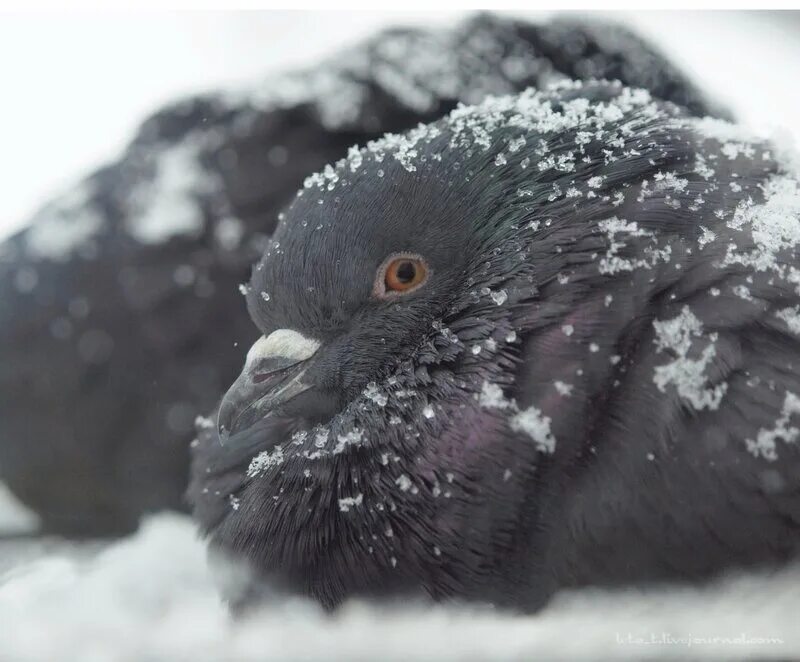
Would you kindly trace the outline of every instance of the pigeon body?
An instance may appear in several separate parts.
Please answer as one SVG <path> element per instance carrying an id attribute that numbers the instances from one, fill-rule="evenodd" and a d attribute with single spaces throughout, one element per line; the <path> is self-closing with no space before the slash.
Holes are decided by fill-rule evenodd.
<path id="1" fill-rule="evenodd" d="M 707 579 L 731 568 L 784 563 L 796 555 L 800 541 L 800 379 L 798 375 L 800 199 L 797 180 L 777 162 L 770 148 L 723 121 L 694 119 L 684 110 L 617 83 L 566 84 L 460 107 L 441 121 L 371 143 L 308 180 L 280 221 L 269 248 L 255 266 L 246 296 L 251 316 L 261 335 L 215 418 L 203 420 L 195 448 L 190 500 L 212 547 L 247 563 L 260 583 L 312 597 L 331 607 L 352 596 L 422 595 L 532 610 L 564 587 Z"/>
<path id="2" fill-rule="evenodd" d="M 256 336 L 237 291 L 275 226 L 277 213 L 290 199 L 307 174 L 344 155 L 350 145 L 438 118 L 461 101 L 475 103 L 489 94 L 507 94 L 559 78 L 601 76 L 652 89 L 653 95 L 687 106 L 695 114 L 718 113 L 683 75 L 645 43 L 621 28 L 564 19 L 538 25 L 488 15 L 474 17 L 448 30 L 392 29 L 307 70 L 265 79 L 250 87 L 189 98 L 163 108 L 146 120 L 120 159 L 105 166 L 40 211 L 25 230 L 0 245 L 0 478 L 41 517 L 43 530 L 74 536 L 125 533 L 135 528 L 142 513 L 182 507 L 189 466 L 188 446 L 196 414 L 210 409 L 238 370 L 241 352 Z"/>

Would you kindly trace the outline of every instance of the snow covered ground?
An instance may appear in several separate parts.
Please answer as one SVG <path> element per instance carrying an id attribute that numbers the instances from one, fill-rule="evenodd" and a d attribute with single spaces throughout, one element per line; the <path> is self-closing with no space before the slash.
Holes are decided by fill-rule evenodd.
<path id="1" fill-rule="evenodd" d="M 258 660 L 470 660 L 727 659 L 790 659 L 800 656 L 800 634 L 796 626 L 800 595 L 797 590 L 800 568 L 772 575 L 731 578 L 704 590 L 666 589 L 657 591 L 589 592 L 564 595 L 539 616 L 521 617 L 472 608 L 407 606 L 392 608 L 353 603 L 329 617 L 310 603 L 282 601 L 242 621 L 233 621 L 220 603 L 207 565 L 204 548 L 196 538 L 192 522 L 180 515 L 159 515 L 147 521 L 138 535 L 98 551 L 97 545 L 62 545 L 8 573 L 0 586 L 0 660 L 73 660 L 104 662 Z"/>
<path id="2" fill-rule="evenodd" d="M 407 605 L 390 609 L 355 603 L 329 617 L 307 602 L 277 603 L 243 621 L 232 621 L 220 602 L 203 547 L 187 517 L 160 514 L 147 521 L 138 535 L 116 543 L 67 543 L 54 539 L 0 539 L 0 661 L 283 660 L 677 659 L 790 659 L 799 657 L 800 567 L 775 574 L 730 577 L 703 589 L 670 588 L 644 591 L 584 592 L 560 596 L 543 614 L 524 618 L 484 610 Z M 200 88 L 213 87 L 307 61 L 387 24 L 453 21 L 453 14 L 420 15 L 371 13 L 350 15 L 193 16 L 153 18 L 84 19 L 17 17 L 0 22 L 0 72 L 10 99 L 0 126 L 5 153 L 0 172 L 6 191 L 0 202 L 0 236 L 11 232 L 44 197 L 120 149 L 139 118 L 168 98 Z M 729 14 L 625 14 L 623 20 L 660 45 L 711 93 L 735 108 L 743 122 L 763 132 L 799 137 L 800 88 L 793 83 L 800 58 L 800 18 Z M 0 532 L 32 531 L 37 522 L 0 484 Z M 50 100 L 55 96 L 69 98 L 54 114 Z M 147 52 L 135 47 L 149 31 Z M 78 41 L 85 45 L 79 52 L 66 47 Z"/>

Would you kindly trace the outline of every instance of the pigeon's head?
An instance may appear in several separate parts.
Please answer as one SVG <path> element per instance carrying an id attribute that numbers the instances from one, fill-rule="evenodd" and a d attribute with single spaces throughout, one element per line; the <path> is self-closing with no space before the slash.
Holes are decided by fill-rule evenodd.
<path id="1" fill-rule="evenodd" d="M 476 195 L 463 185 L 470 175 L 435 159 L 436 151 L 444 148 L 443 137 L 421 146 L 413 165 L 375 147 L 356 153 L 319 177 L 311 178 L 284 215 L 262 260 L 255 267 L 245 297 L 252 317 L 262 334 L 248 353 L 245 369 L 226 397 L 218 417 L 223 440 L 270 414 L 284 414 L 319 423 L 331 418 L 372 382 L 379 382 L 404 361 L 414 361 L 440 320 L 464 308 L 469 293 L 486 286 L 497 272 L 490 252 L 501 240 L 476 220 L 488 220 L 495 214 L 485 195 Z"/>
<path id="2" fill-rule="evenodd" d="M 650 100 L 614 84 L 591 90 L 600 103 L 589 104 L 581 88 L 497 99 L 478 107 L 464 107 L 439 122 L 400 136 L 388 136 L 361 149 L 353 148 L 347 158 L 308 179 L 284 215 L 245 292 L 249 310 L 262 335 L 250 349 L 243 372 L 225 396 L 217 419 L 223 445 L 268 416 L 286 417 L 312 425 L 328 422 L 374 383 L 379 384 L 404 365 L 406 371 L 441 362 L 456 350 L 436 345 L 443 329 L 466 329 L 462 342 L 477 328 L 494 327 L 504 337 L 512 330 L 514 305 L 529 298 L 561 262 L 559 245 L 575 239 L 575 220 L 611 209 L 609 190 L 629 176 L 632 168 L 653 167 L 631 147 L 631 124 L 644 127 L 651 123 Z M 618 151 L 620 160 L 603 176 L 596 174 L 608 165 L 604 152 Z M 626 126 L 618 122 L 627 111 L 635 119 Z M 570 193 L 582 186 L 580 200 Z"/>

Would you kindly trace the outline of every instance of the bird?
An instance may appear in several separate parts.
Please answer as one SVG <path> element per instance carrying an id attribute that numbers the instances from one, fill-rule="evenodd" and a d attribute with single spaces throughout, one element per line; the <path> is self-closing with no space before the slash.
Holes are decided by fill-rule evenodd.
<path id="1" fill-rule="evenodd" d="M 735 569 L 781 566 L 796 558 L 800 541 L 800 193 L 797 176 L 773 145 L 726 121 L 694 117 L 685 109 L 614 81 L 567 82 L 459 107 L 440 120 L 371 142 L 306 180 L 281 219 L 247 286 L 246 305 L 259 336 L 217 410 L 198 424 L 189 494 L 195 518 L 212 551 L 247 569 L 250 579 L 234 606 L 283 591 L 313 599 L 331 610 L 347 600 L 412 598 L 485 604 L 533 613 L 561 590 L 590 586 L 647 586 L 670 582 L 702 583 Z"/>
<path id="2" fill-rule="evenodd" d="M 622 28 L 564 18 L 538 24 L 485 13 L 444 29 L 390 28 L 303 70 L 270 76 L 249 86 L 188 97 L 162 107 L 145 120 L 118 160 L 107 164 L 41 208 L 24 230 L 0 244 L 0 479 L 41 518 L 41 531 L 73 537 L 120 536 L 135 530 L 142 515 L 163 509 L 184 510 L 189 467 L 189 447 L 196 415 L 208 411 L 238 371 L 241 348 L 256 339 L 237 290 L 274 229 L 278 213 L 308 174 L 345 155 L 351 145 L 437 119 L 463 101 L 473 103 L 490 94 L 508 94 L 563 78 L 602 76 L 649 88 L 655 96 L 682 104 L 698 115 L 726 115 L 652 46 Z"/>

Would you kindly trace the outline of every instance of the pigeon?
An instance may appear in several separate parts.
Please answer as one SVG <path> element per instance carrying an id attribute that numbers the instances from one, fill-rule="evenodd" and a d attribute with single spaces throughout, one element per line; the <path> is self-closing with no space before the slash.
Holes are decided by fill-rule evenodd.
<path id="1" fill-rule="evenodd" d="M 734 569 L 778 566 L 796 558 L 800 544 L 800 194 L 797 175 L 773 147 L 727 121 L 693 117 L 683 108 L 618 83 L 573 81 L 459 107 L 441 120 L 374 141 L 307 179 L 284 214 L 246 289 L 246 305 L 260 336 L 247 353 L 244 367 L 213 416 L 200 420 L 188 497 L 212 551 L 241 564 L 251 574 L 240 603 L 277 591 L 306 596 L 331 609 L 350 598 L 468 601 L 528 612 L 541 608 L 559 589 L 704 581 Z"/>
<path id="2" fill-rule="evenodd" d="M 274 76 L 252 86 L 187 98 L 163 108 L 145 121 L 119 161 L 105 166 L 44 207 L 25 230 L 0 245 L 0 479 L 41 518 L 43 531 L 72 536 L 121 535 L 135 529 L 142 514 L 166 508 L 184 509 L 194 418 L 213 407 L 238 370 L 242 350 L 256 338 L 237 291 L 275 226 L 278 211 L 289 202 L 306 175 L 343 156 L 351 145 L 437 119 L 461 102 L 476 103 L 489 94 L 509 94 L 560 79 L 599 76 L 650 89 L 655 96 L 676 102 L 697 115 L 726 115 L 650 46 L 620 27 L 561 19 L 537 25 L 492 15 L 479 15 L 449 29 L 389 29 L 304 71 Z"/>

